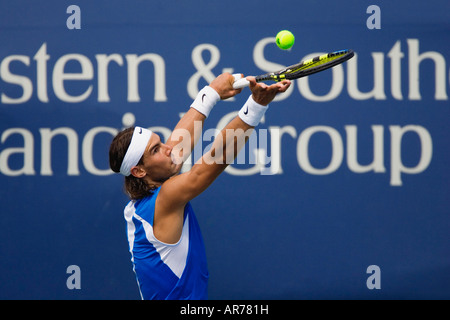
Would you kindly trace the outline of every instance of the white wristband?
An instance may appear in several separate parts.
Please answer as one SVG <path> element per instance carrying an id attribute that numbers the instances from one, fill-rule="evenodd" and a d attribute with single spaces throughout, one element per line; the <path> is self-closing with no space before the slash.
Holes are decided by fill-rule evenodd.
<path id="1" fill-rule="evenodd" d="M 253 100 L 252 96 L 251 94 L 247 101 L 241 109 L 238 114 L 241 119 L 246 123 L 249 125 L 254 127 L 258 125 L 265 113 L 268 108 L 268 106 L 269 105 L 265 106 L 259 104 Z"/>
<path id="2" fill-rule="evenodd" d="M 191 108 L 195 109 L 207 117 L 208 117 L 212 109 L 215 105 L 220 99 L 220 95 L 212 88 L 210 86 L 206 86 L 201 90 L 200 90 L 196 98 L 192 104 L 191 103 Z"/>

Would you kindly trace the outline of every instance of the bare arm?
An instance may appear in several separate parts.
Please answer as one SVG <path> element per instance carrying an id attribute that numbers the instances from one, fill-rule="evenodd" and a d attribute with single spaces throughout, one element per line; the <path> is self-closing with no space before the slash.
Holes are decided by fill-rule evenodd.
<path id="1" fill-rule="evenodd" d="M 200 194 L 216 179 L 235 158 L 240 150 L 248 139 L 253 128 L 242 120 L 237 115 L 221 132 L 215 139 L 210 151 L 205 154 L 192 168 L 190 171 L 174 177 L 165 182 L 161 191 L 163 196 L 170 199 L 170 207 L 183 207 L 186 203 Z M 266 105 L 270 103 L 278 93 L 286 91 L 290 84 L 290 81 L 284 81 L 268 86 L 262 83 L 257 84 L 253 77 L 248 77 L 251 83 L 250 87 L 253 99 L 258 103 L 262 105 Z M 228 85 L 232 89 L 232 76 Z"/>
<path id="2" fill-rule="evenodd" d="M 236 157 L 249 138 L 254 127 L 246 123 L 237 115 L 220 133 L 215 139 L 210 151 L 205 154 L 192 168 L 190 171 L 177 177 L 179 181 L 175 181 L 174 188 L 179 188 L 181 194 L 177 197 L 181 204 L 186 203 L 200 194 L 217 178 Z M 261 105 L 267 105 L 275 98 L 276 94 L 286 91 L 290 85 L 290 81 L 285 81 L 269 86 L 263 84 L 257 84 L 252 76 L 250 79 L 253 100 Z"/>

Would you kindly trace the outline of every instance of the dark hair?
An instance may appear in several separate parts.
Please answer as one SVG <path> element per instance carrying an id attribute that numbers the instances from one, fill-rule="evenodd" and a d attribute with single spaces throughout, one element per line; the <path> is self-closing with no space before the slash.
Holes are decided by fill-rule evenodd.
<path id="1" fill-rule="evenodd" d="M 132 136 L 134 131 L 134 127 L 130 127 L 118 133 L 111 143 L 109 151 L 109 159 L 110 167 L 115 173 L 120 173 L 120 168 L 128 148 L 131 142 Z M 133 200 L 141 199 L 151 194 L 151 190 L 144 180 L 137 178 L 131 175 L 125 177 L 124 188 L 125 193 Z M 138 164 L 142 164 L 142 158 L 141 158 Z"/>

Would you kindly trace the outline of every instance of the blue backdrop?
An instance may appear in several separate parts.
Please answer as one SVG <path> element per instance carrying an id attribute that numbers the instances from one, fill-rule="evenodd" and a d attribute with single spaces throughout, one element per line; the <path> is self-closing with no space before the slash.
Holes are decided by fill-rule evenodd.
<path id="1" fill-rule="evenodd" d="M 166 137 L 201 88 L 223 71 L 257 75 L 291 64 L 311 54 L 351 48 L 357 55 L 343 66 L 294 82 L 290 90 L 275 101 L 255 133 L 258 144 L 244 150 L 244 164 L 233 164 L 208 190 L 192 202 L 203 230 L 210 272 L 209 298 L 214 299 L 347 299 L 450 298 L 449 129 L 450 4 L 446 0 L 372 1 L 272 1 L 102 1 L 0 1 L 0 228 L 0 299 L 140 299 L 125 237 L 125 223 L 122 210 L 128 200 L 122 191 L 123 178 L 108 170 L 108 147 L 115 132 L 130 125 L 148 126 Z M 214 128 L 241 107 L 250 92 L 246 89 L 232 101 L 220 102 L 209 117 L 205 129 Z M 297 38 L 291 51 L 278 50 L 273 38 L 282 29 L 290 29 Z M 79 266 L 80 290 L 67 287 L 71 265 Z M 266 154 L 265 161 L 258 166 L 250 163 L 249 154 Z M 210 144 L 210 136 L 204 135 L 195 157 Z M 80 10 L 67 10 L 73 4 Z"/>

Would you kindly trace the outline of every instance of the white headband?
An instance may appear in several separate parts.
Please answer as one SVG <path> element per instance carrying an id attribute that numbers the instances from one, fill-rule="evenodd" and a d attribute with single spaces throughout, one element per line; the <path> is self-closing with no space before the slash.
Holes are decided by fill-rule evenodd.
<path id="1" fill-rule="evenodd" d="M 152 134 L 152 131 L 141 127 L 136 126 L 134 130 L 132 138 L 120 168 L 120 173 L 125 176 L 129 176 L 131 173 L 130 171 L 132 167 L 137 165 L 142 156 L 146 149 L 149 140 Z"/>

